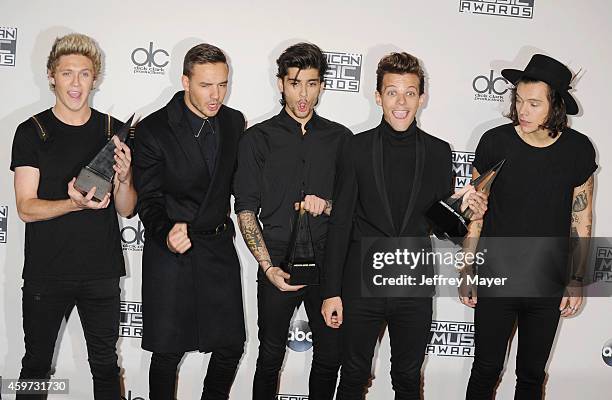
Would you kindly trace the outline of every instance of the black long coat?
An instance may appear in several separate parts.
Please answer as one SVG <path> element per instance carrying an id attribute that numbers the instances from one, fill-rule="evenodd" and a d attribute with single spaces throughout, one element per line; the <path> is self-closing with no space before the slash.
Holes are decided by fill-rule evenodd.
<path id="1" fill-rule="evenodd" d="M 134 162 L 134 179 L 138 194 L 137 210 L 145 228 L 145 243 L 142 261 L 143 349 L 155 352 L 180 352 L 198 350 L 206 353 L 222 347 L 244 344 L 245 332 L 239 260 L 233 242 L 235 234 L 234 226 L 228 217 L 232 178 L 235 168 L 238 140 L 245 127 L 245 119 L 239 111 L 222 106 L 217 115 L 220 129 L 215 169 L 212 178 L 184 113 L 184 92 L 178 92 L 166 106 L 147 117 L 137 126 Z M 188 222 L 192 248 L 182 255 L 172 254 L 166 244 L 167 234 L 176 222 Z M 218 234 L 201 235 L 195 232 L 209 231 L 226 221 L 229 225 L 228 229 Z"/>

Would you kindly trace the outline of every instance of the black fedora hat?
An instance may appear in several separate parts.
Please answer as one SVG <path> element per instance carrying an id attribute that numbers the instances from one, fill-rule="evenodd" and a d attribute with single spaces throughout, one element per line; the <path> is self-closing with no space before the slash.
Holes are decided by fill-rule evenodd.
<path id="1" fill-rule="evenodd" d="M 570 115 L 576 115 L 579 110 L 578 105 L 572 95 L 568 92 L 571 88 L 570 83 L 572 79 L 572 73 L 564 64 L 548 56 L 541 54 L 534 54 L 524 71 L 513 69 L 503 69 L 501 73 L 503 77 L 509 80 L 512 84 L 516 85 L 521 78 L 529 78 L 544 82 L 557 91 L 563 98 L 566 108 L 566 113 Z"/>

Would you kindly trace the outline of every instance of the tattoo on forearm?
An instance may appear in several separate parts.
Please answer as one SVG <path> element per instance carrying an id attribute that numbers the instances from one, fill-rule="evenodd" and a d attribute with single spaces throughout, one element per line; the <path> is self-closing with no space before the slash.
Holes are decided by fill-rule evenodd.
<path id="1" fill-rule="evenodd" d="M 587 206 L 587 197 L 586 190 L 582 190 L 575 198 L 574 200 L 573 207 L 572 207 L 574 212 L 579 212 L 584 210 Z"/>
<path id="2" fill-rule="evenodd" d="M 247 246 L 259 264 L 266 262 L 271 263 L 270 257 L 266 246 L 263 237 L 257 218 L 254 212 L 250 211 L 243 211 L 238 214 L 238 221 L 240 230 Z"/>
<path id="3" fill-rule="evenodd" d="M 592 224 L 591 226 L 590 224 L 586 226 L 587 237 L 591 237 L 592 231 Z"/>
<path id="4" fill-rule="evenodd" d="M 571 220 L 572 224 L 578 224 L 580 221 L 579 214 L 575 212 L 572 212 L 571 215 Z"/>

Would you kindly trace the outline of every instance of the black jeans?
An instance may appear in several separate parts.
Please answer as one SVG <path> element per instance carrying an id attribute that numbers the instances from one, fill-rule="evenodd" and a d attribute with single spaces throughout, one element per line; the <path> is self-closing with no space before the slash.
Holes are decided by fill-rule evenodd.
<path id="1" fill-rule="evenodd" d="M 313 350 L 313 357 L 309 380 L 309 400 L 332 400 L 335 391 L 340 360 L 340 335 L 338 330 L 327 327 L 321 314 L 322 301 L 319 286 L 310 286 L 295 292 L 282 292 L 270 283 L 265 276 L 260 276 L 258 284 L 258 325 L 259 351 L 253 385 L 253 400 L 275 400 L 278 387 L 279 375 L 284 358 L 290 323 L 294 311 L 303 301 L 312 334 Z"/>
<path id="2" fill-rule="evenodd" d="M 120 311 L 120 297 L 119 278 L 73 281 L 25 280 L 23 289 L 23 322 L 25 349 L 20 375 L 21 379 L 48 379 L 50 375 L 51 365 L 58 333 L 63 318 L 67 310 L 75 304 L 79 314 L 87 346 L 89 366 L 93 377 L 94 398 L 118 400 L 120 396 L 119 368 L 117 364 L 116 344 L 118 339 Z M 25 395 L 16 397 L 20 399 L 45 399 L 47 395 Z"/>
<path id="3" fill-rule="evenodd" d="M 391 378 L 396 400 L 419 400 L 421 388 L 421 369 L 427 345 L 431 339 L 432 300 L 429 296 L 424 298 L 359 298 L 343 300 L 344 318 L 342 327 L 343 347 L 341 376 L 336 400 L 362 400 L 370 377 L 374 352 L 377 340 L 385 322 L 388 326 L 391 348 Z"/>
<path id="4" fill-rule="evenodd" d="M 242 346 L 223 348 L 213 351 L 209 362 L 201 399 L 212 400 L 228 400 L 231 387 L 235 377 L 236 371 L 244 350 Z M 152 353 L 151 362 L 149 372 L 149 392 L 150 400 L 171 400 L 175 399 L 177 372 L 178 365 L 183 357 L 185 353 Z"/>
<path id="5" fill-rule="evenodd" d="M 475 356 L 467 389 L 466 400 L 491 400 L 501 372 L 503 368 L 509 339 L 517 322 L 518 324 L 518 341 L 516 370 L 517 380 L 514 400 L 531 400 L 542 399 L 543 385 L 546 376 L 545 369 L 556 333 L 560 316 L 559 305 L 562 298 L 489 298 L 479 297 L 475 312 Z"/>

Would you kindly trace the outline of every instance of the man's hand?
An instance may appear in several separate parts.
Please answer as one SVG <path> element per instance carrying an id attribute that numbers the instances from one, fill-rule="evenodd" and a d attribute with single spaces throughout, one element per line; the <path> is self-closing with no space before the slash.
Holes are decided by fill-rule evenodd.
<path id="1" fill-rule="evenodd" d="M 565 295 L 562 299 L 559 308 L 562 317 L 571 317 L 575 315 L 578 311 L 583 302 L 582 289 L 580 286 L 568 286 Z"/>
<path id="2" fill-rule="evenodd" d="M 191 248 L 192 244 L 188 236 L 187 227 L 187 223 L 175 223 L 175 224 L 168 234 L 166 239 L 166 243 L 170 251 L 174 253 L 182 254 Z"/>
<path id="3" fill-rule="evenodd" d="M 456 192 L 452 197 L 457 198 L 463 196 L 460 210 L 463 212 L 468 208 L 472 211 L 471 221 L 480 220 L 483 218 L 488 206 L 488 194 L 477 191 L 475 189 L 472 185 L 467 185 Z"/>
<path id="4" fill-rule="evenodd" d="M 265 273 L 271 283 L 281 291 L 296 291 L 306 286 L 304 285 L 290 285 L 286 282 L 291 276 L 280 268 L 281 267 L 272 266 L 265 269 Z"/>
<path id="5" fill-rule="evenodd" d="M 127 183 L 131 181 L 132 172 L 130 167 L 131 165 L 131 152 L 129 147 L 118 139 L 116 135 L 112 139 L 116 147 L 114 151 L 115 153 L 114 157 L 115 163 L 113 166 L 113 168 L 116 174 L 117 178 L 120 183 Z"/>
<path id="6" fill-rule="evenodd" d="M 313 217 L 317 217 L 323 213 L 328 205 L 327 201 L 318 197 L 314 195 L 306 195 L 304 199 L 301 203 L 297 201 L 294 205 L 296 211 L 303 207 L 305 211 L 309 212 Z"/>
<path id="7" fill-rule="evenodd" d="M 342 325 L 343 319 L 343 306 L 342 302 L 341 297 L 338 296 L 325 299 L 322 304 L 321 312 L 324 318 L 326 324 L 331 328 L 338 329 Z"/>
<path id="8" fill-rule="evenodd" d="M 73 178 L 68 184 L 68 195 L 71 201 L 74 210 L 91 209 L 104 209 L 109 205 L 110 201 L 110 193 L 107 193 L 103 199 L 99 202 L 92 200 L 96 190 L 96 187 L 92 187 L 84 197 L 74 186 L 76 179 L 77 178 Z"/>

